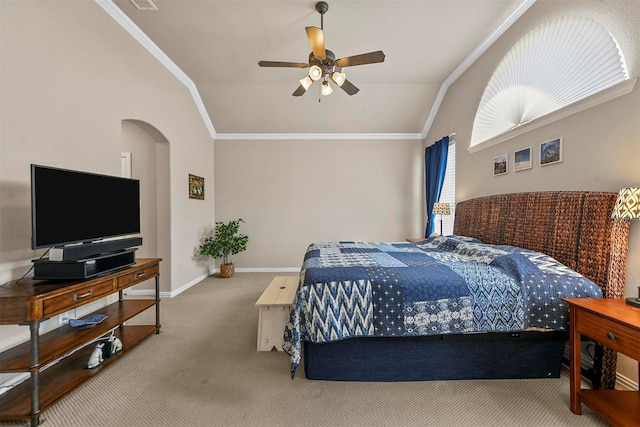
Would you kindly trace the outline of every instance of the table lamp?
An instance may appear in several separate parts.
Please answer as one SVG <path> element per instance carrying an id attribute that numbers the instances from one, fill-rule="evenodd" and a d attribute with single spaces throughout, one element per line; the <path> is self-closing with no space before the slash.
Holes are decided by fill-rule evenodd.
<path id="1" fill-rule="evenodd" d="M 620 190 L 613 212 L 612 218 L 617 219 L 640 219 L 640 187 L 628 187 Z M 626 303 L 635 307 L 640 308 L 640 285 L 638 288 L 638 298 L 626 298 Z"/>
<path id="2" fill-rule="evenodd" d="M 440 235 L 442 235 L 443 226 L 442 223 L 442 216 L 445 215 L 449 215 L 451 214 L 450 205 L 449 203 L 442 203 L 436 202 L 435 204 L 434 202 L 432 213 L 435 214 L 439 214 L 440 216 Z"/>

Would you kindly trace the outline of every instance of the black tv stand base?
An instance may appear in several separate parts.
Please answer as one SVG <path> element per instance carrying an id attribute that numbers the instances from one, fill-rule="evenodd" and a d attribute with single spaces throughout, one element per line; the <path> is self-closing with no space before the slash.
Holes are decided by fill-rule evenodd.
<path id="1" fill-rule="evenodd" d="M 34 260 L 34 280 L 82 280 L 101 276 L 126 268 L 135 264 L 135 254 L 136 248 L 132 248 L 127 250 L 119 251 L 76 260 L 52 261 L 47 258 Z"/>

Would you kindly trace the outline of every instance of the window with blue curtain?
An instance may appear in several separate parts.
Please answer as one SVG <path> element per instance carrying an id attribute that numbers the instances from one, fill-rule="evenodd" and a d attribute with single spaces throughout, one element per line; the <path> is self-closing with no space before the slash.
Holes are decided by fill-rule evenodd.
<path id="1" fill-rule="evenodd" d="M 449 137 L 445 136 L 440 140 L 430 146 L 425 148 L 425 193 L 427 220 L 425 231 L 425 237 L 431 236 L 435 229 L 435 216 L 432 212 L 433 204 L 439 200 L 445 176 L 449 146 Z"/>

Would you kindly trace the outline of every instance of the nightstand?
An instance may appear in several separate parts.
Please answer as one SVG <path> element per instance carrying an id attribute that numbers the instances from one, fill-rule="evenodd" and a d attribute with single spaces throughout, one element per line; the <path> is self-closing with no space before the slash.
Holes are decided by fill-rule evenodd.
<path id="1" fill-rule="evenodd" d="M 581 389 L 580 364 L 580 342 L 582 334 L 603 345 L 624 354 L 636 360 L 640 360 L 640 309 L 626 304 L 624 299 L 609 299 L 568 298 L 564 300 L 570 306 L 570 410 L 576 414 L 581 414 L 582 402 L 613 426 L 637 426 L 640 421 L 640 391 L 634 391 Z"/>

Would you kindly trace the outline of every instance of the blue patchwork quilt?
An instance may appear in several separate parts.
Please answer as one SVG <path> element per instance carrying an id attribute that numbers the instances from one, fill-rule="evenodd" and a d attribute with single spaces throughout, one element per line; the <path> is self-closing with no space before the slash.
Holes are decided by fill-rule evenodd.
<path id="1" fill-rule="evenodd" d="M 328 242 L 311 244 L 307 250 L 300 276 L 300 283 L 284 333 L 283 349 L 291 356 L 292 379 L 300 362 L 302 342 L 324 343 L 352 337 L 373 336 L 411 336 L 504 331 L 519 331 L 532 328 L 568 330 L 568 309 L 561 299 L 565 297 L 603 297 L 599 286 L 545 254 L 510 246 L 498 246 L 485 244 L 476 239 L 458 236 L 437 236 L 418 243 L 344 242 Z"/>

